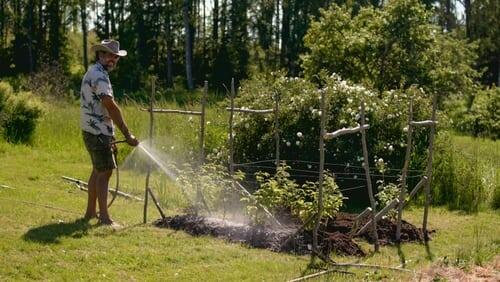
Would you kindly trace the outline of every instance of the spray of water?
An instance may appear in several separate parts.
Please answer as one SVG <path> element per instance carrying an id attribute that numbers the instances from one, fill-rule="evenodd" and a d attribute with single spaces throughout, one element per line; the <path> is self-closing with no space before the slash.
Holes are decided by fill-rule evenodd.
<path id="1" fill-rule="evenodd" d="M 158 166 L 158 168 L 162 170 L 165 175 L 166 175 L 174 181 L 177 177 L 175 173 L 171 171 L 158 155 L 154 152 L 153 148 L 148 147 L 145 142 L 141 142 L 138 146 L 139 149 L 153 162 Z"/>

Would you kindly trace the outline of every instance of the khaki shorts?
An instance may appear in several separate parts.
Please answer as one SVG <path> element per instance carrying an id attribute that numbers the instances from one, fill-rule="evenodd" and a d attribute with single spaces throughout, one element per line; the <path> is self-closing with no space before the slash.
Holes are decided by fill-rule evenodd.
<path id="1" fill-rule="evenodd" d="M 111 144 L 114 140 L 114 137 L 101 134 L 97 135 L 92 134 L 85 131 L 82 131 L 84 143 L 90 155 L 94 169 L 100 172 L 116 168 L 116 164 L 115 160 L 113 156 L 113 152 Z"/>

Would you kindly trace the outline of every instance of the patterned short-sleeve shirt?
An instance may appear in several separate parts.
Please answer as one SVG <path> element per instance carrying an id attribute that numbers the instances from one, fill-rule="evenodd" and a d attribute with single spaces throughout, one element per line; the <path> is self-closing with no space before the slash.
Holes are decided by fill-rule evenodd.
<path id="1" fill-rule="evenodd" d="M 108 96 L 113 97 L 113 92 L 108 73 L 100 63 L 93 64 L 95 65 L 90 66 L 83 78 L 81 86 L 80 99 L 81 108 L 80 121 L 81 129 L 95 135 L 103 134 L 109 136 L 114 136 L 114 125 L 106 109 L 102 104 L 100 99 L 104 96 Z"/>

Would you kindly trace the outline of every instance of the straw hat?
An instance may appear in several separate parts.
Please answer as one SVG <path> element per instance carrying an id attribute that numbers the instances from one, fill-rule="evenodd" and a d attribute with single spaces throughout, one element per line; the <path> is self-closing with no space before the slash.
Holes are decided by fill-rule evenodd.
<path id="1" fill-rule="evenodd" d="M 100 51 L 108 52 L 122 57 L 127 55 L 127 51 L 125 50 L 120 50 L 120 44 L 118 41 L 111 39 L 105 39 L 99 44 L 97 44 L 91 47 L 91 51 L 93 52 Z"/>

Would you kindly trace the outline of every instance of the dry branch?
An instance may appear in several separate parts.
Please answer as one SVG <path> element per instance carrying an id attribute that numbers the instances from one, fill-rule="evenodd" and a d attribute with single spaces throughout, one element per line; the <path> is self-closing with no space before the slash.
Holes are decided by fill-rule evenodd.
<path id="1" fill-rule="evenodd" d="M 244 113 L 261 114 L 267 114 L 274 113 L 274 109 L 269 109 L 257 110 L 253 109 L 237 108 L 233 108 L 232 111 L 237 112 Z M 227 111 L 231 111 L 231 108 L 229 107 L 226 108 Z"/>
<path id="2" fill-rule="evenodd" d="M 439 122 L 435 121 L 429 120 L 426 120 L 422 121 L 413 121 L 412 120 L 411 125 L 416 126 L 432 126 L 437 124 Z"/>
<path id="3" fill-rule="evenodd" d="M 355 128 L 346 128 L 337 130 L 331 133 L 326 133 L 324 136 L 325 139 L 331 139 L 347 134 L 351 134 L 359 132 L 362 130 L 366 130 L 369 129 L 369 125 L 367 123 L 366 125 L 354 127 Z"/>
<path id="4" fill-rule="evenodd" d="M 195 111 L 176 110 L 172 109 L 152 109 L 152 112 L 155 113 L 161 113 L 170 114 L 168 113 L 177 114 L 193 115 L 197 115 L 201 116 L 202 114 L 201 112 Z M 151 110 L 143 108 L 142 108 L 139 110 L 150 112 Z"/>
<path id="5" fill-rule="evenodd" d="M 84 191 L 88 191 L 88 189 L 84 187 L 88 187 L 88 183 L 85 182 L 81 180 L 65 176 L 62 176 L 63 179 L 71 182 L 77 184 L 80 190 Z M 120 191 L 117 191 L 116 194 L 123 197 L 136 200 L 138 201 L 142 201 L 144 200 L 140 198 Z M 112 190 L 107 191 L 112 194 L 113 194 L 116 192 Z"/>

